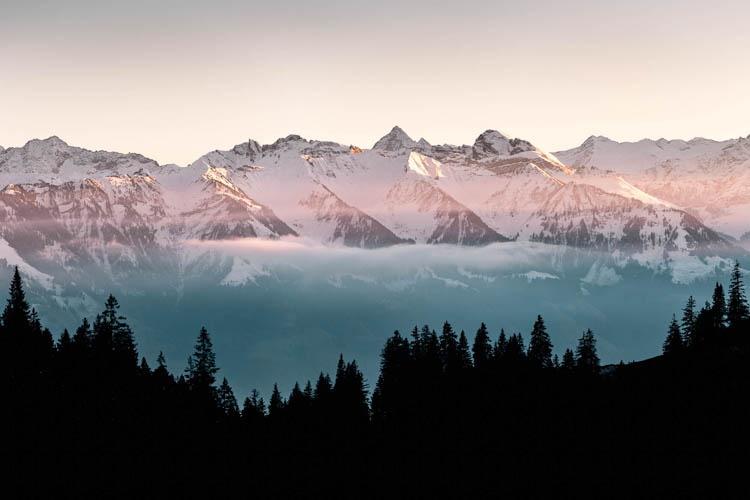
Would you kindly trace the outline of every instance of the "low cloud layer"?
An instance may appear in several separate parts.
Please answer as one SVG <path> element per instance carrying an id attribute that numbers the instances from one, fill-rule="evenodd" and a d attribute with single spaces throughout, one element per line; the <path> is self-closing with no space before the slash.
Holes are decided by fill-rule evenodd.
<path id="1" fill-rule="evenodd" d="M 553 271 L 562 263 L 564 256 L 572 253 L 571 249 L 548 245 L 524 242 L 499 243 L 481 247 L 461 247 L 450 245 L 401 245 L 377 249 L 365 249 L 345 247 L 330 247 L 300 238 L 287 238 L 279 240 L 243 239 L 223 241 L 189 241 L 194 259 L 208 252 L 218 255 L 235 258 L 235 268 L 244 267 L 250 273 L 262 273 L 264 269 L 276 269 L 286 266 L 308 274 L 333 276 L 347 274 L 354 278 L 369 276 L 395 277 L 420 271 L 433 274 L 442 269 L 449 269 L 466 278 L 492 281 L 497 274 L 510 274 L 532 270 Z M 446 282 L 446 286 L 461 286 L 460 282 Z M 440 279 L 436 274 L 431 277 Z"/>

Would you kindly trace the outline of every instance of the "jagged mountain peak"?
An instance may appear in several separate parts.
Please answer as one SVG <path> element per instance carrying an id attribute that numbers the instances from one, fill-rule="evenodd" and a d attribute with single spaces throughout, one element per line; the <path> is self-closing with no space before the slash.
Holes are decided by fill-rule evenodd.
<path id="1" fill-rule="evenodd" d="M 493 129 L 487 129 L 478 136 L 476 140 L 496 140 L 500 139 L 508 141 L 511 140 L 511 137 L 504 133 L 500 131 Z"/>
<path id="2" fill-rule="evenodd" d="M 294 144 L 301 143 L 307 143 L 311 142 L 296 134 L 291 134 L 287 136 L 278 139 L 273 143 L 269 145 L 265 145 L 261 148 L 265 151 L 268 150 L 272 150 L 285 149 L 289 147 Z"/>
<path id="3" fill-rule="evenodd" d="M 234 146 L 231 150 L 236 154 L 253 158 L 254 157 L 261 152 L 262 148 L 260 144 L 256 141 L 252 139 L 248 139 L 248 141 Z"/>
<path id="4" fill-rule="evenodd" d="M 373 147 L 374 150 L 383 151 L 398 152 L 416 147 L 417 143 L 412 139 L 398 126 L 394 126 L 390 132 L 377 141 Z"/>
<path id="5" fill-rule="evenodd" d="M 34 139 L 30 140 L 26 143 L 24 147 L 34 146 L 39 145 L 54 147 L 69 147 L 69 145 L 64 141 L 57 136 L 53 135 L 45 139 Z"/>
<path id="6" fill-rule="evenodd" d="M 487 130 L 479 135 L 472 146 L 473 155 L 474 159 L 481 159 L 490 157 L 505 156 L 509 156 L 528 151 L 536 151 L 536 148 L 530 143 L 522 139 L 512 138 L 496 130 Z"/>
<path id="7" fill-rule="evenodd" d="M 591 135 L 583 141 L 582 146 L 590 145 L 594 145 L 598 143 L 612 143 L 617 142 L 605 136 L 599 135 Z"/>
<path id="8" fill-rule="evenodd" d="M 12 180 L 28 182 L 45 181 L 61 181 L 77 179 L 83 176 L 94 176 L 133 172 L 144 167 L 159 167 L 158 162 L 136 153 L 122 153 L 106 151 L 94 151 L 69 145 L 56 135 L 45 139 L 31 139 L 24 146 L 9 148 L 0 155 L 0 175 L 12 176 Z"/>
<path id="9" fill-rule="evenodd" d="M 35 155 L 54 154 L 63 151 L 70 151 L 72 152 L 80 149 L 69 145 L 57 136 L 53 135 L 45 139 L 32 139 L 28 141 L 20 148 L 9 148 L 22 151 L 23 153 Z"/>

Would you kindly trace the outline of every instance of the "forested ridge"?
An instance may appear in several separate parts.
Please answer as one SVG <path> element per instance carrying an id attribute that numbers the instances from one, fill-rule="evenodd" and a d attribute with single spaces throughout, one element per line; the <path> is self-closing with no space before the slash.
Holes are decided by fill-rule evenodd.
<path id="1" fill-rule="evenodd" d="M 369 386 L 355 360 L 339 359 L 335 374 L 321 373 L 287 392 L 275 386 L 267 402 L 255 390 L 239 404 L 227 379 L 221 378 L 209 332 L 201 328 L 185 369 L 171 369 L 162 354 L 150 364 L 137 351 L 136 338 L 112 295 L 94 321 L 84 320 L 76 330 L 53 336 L 26 301 L 21 274 L 16 269 L 0 324 L 6 413 L 10 416 L 5 439 L 11 474 L 7 490 L 16 497 L 131 498 L 135 497 L 254 498 L 344 497 L 348 498 L 519 497 L 733 497 L 747 472 L 750 318 L 740 267 L 736 264 L 727 291 L 717 282 L 712 298 L 699 308 L 692 296 L 665 330 L 664 354 L 645 361 L 601 367 L 596 348 L 596 336 L 589 329 L 558 360 L 542 316 L 537 316 L 527 340 L 518 332 L 494 336 L 483 322 L 471 337 L 446 322 L 438 332 L 426 325 L 388 337 L 382 350 L 380 377 Z"/>

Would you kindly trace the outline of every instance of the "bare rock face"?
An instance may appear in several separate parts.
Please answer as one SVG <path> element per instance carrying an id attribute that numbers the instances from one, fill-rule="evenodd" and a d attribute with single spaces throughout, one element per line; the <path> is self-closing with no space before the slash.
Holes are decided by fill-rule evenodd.
<path id="1" fill-rule="evenodd" d="M 400 127 L 394 126 L 392 130 L 375 143 L 372 150 L 379 151 L 396 153 L 409 152 L 417 147 L 417 143 L 410 138 Z"/>

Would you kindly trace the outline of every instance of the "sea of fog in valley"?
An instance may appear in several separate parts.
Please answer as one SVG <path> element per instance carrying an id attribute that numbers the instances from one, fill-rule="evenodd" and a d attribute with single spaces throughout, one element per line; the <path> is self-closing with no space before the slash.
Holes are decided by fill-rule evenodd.
<path id="1" fill-rule="evenodd" d="M 177 277 L 173 270 L 135 274 L 115 283 L 97 268 L 88 270 L 88 282 L 65 282 L 56 278 L 51 285 L 29 279 L 29 298 L 55 336 L 67 327 L 72 333 L 85 315 L 92 321 L 110 291 L 120 300 L 121 312 L 134 328 L 140 353 L 153 365 L 159 351 L 164 351 L 171 372 L 181 374 L 201 325 L 212 334 L 221 376 L 226 376 L 240 398 L 256 387 L 266 398 L 276 381 L 284 393 L 297 381 L 314 380 L 321 370 L 334 373 L 339 353 L 359 363 L 372 389 L 375 385 L 383 341 L 397 329 L 408 335 L 412 328 L 426 323 L 439 332 L 445 320 L 471 339 L 482 321 L 488 325 L 494 341 L 503 327 L 506 333 L 523 332 L 526 341 L 537 314 L 544 316 L 557 354 L 574 345 L 584 329 L 591 328 L 596 333 L 603 364 L 642 359 L 658 354 L 672 314 L 679 312 L 689 295 L 694 295 L 699 305 L 709 298 L 715 281 L 726 281 L 731 260 L 679 256 L 678 261 L 662 256 L 638 262 L 621 257 L 544 244 L 510 242 L 478 247 L 442 245 L 404 245 L 374 250 L 325 246 L 298 240 L 240 240 L 228 242 L 193 242 Z M 0 277 L 8 284 L 12 268 L 3 266 Z"/>

